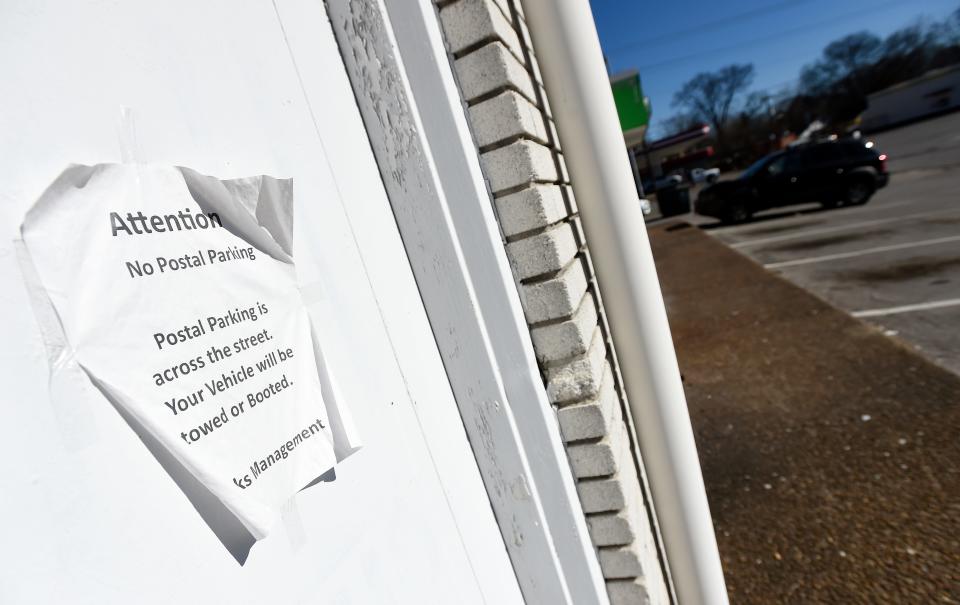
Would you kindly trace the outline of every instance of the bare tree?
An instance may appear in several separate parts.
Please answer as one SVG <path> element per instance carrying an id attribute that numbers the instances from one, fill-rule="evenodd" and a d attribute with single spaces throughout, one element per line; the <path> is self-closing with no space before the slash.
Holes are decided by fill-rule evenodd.
<path id="1" fill-rule="evenodd" d="M 754 77 L 754 68 L 752 64 L 732 64 L 710 73 L 703 72 L 696 75 L 685 83 L 675 94 L 672 101 L 672 106 L 683 108 L 712 125 L 715 130 L 718 146 L 722 147 L 725 130 L 737 97 L 749 87 Z"/>
<path id="2" fill-rule="evenodd" d="M 824 60 L 838 66 L 840 72 L 844 75 L 851 75 L 878 60 L 882 45 L 881 39 L 876 35 L 866 31 L 861 31 L 841 38 L 827 45 L 823 51 Z"/>
<path id="3" fill-rule="evenodd" d="M 862 71 L 873 64 L 880 56 L 883 44 L 879 37 L 866 31 L 861 31 L 833 41 L 823 49 L 823 56 L 813 64 L 804 66 L 800 73 L 800 82 L 809 91 L 815 94 L 823 94 L 835 87 L 838 82 L 845 82 L 851 87 L 850 92 L 859 97 L 864 96 L 864 88 L 862 80 Z"/>
<path id="4" fill-rule="evenodd" d="M 884 57 L 897 57 L 910 55 L 915 52 L 925 50 L 932 42 L 933 33 L 925 28 L 922 23 L 916 23 L 893 32 L 884 39 L 882 51 Z"/>

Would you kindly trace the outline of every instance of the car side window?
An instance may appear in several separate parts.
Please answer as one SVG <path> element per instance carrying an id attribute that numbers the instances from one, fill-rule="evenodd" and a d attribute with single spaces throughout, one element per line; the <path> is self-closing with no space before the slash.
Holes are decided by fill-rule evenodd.
<path id="1" fill-rule="evenodd" d="M 775 176 L 786 173 L 796 172 L 799 168 L 799 163 L 797 153 L 785 153 L 770 163 L 767 168 L 767 171 L 770 176 Z"/>
<path id="2" fill-rule="evenodd" d="M 770 176 L 775 176 L 782 173 L 785 167 L 786 161 L 786 156 L 780 156 L 774 160 L 767 166 L 766 171 Z"/>
<path id="3" fill-rule="evenodd" d="M 839 159 L 842 153 L 835 144 L 825 144 L 810 148 L 804 151 L 803 158 L 803 163 L 805 167 L 818 167 L 835 161 Z"/>
<path id="4" fill-rule="evenodd" d="M 866 161 L 872 161 L 877 155 L 872 149 L 868 148 L 861 142 L 851 142 L 843 144 L 842 149 L 841 148 L 843 159 L 847 160 Z"/>

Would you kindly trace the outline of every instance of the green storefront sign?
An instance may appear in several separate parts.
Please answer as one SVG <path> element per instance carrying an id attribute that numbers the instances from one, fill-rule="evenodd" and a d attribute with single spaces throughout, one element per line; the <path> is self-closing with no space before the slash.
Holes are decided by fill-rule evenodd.
<path id="1" fill-rule="evenodd" d="M 630 71 L 611 78 L 611 86 L 621 126 L 627 145 L 632 146 L 639 144 L 643 139 L 643 135 L 649 122 L 651 112 L 648 98 L 644 97 L 638 71 Z"/>

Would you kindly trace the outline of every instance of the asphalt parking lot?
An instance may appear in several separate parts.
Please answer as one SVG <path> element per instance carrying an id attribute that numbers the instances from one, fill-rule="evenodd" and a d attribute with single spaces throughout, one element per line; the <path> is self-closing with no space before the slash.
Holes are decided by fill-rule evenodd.
<path id="1" fill-rule="evenodd" d="M 960 378 L 800 287 L 777 276 L 698 229 L 679 221 L 670 221 L 649 230 L 673 336 L 731 602 L 737 605 L 810 604 L 960 603 L 960 391 Z"/>
<path id="2" fill-rule="evenodd" d="M 876 326 L 879 330 L 953 372 L 960 373 L 960 113 L 955 113 L 867 137 L 876 142 L 878 149 L 889 156 L 890 184 L 876 193 L 867 206 L 825 210 L 814 204 L 777 209 L 758 214 L 752 223 L 724 227 L 709 218 L 690 215 L 687 219 L 729 246 L 839 308 Z"/>

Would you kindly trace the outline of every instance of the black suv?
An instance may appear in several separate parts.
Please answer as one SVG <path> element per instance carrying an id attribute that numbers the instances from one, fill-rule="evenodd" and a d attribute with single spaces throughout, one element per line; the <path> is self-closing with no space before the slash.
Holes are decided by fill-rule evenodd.
<path id="1" fill-rule="evenodd" d="M 720 218 L 723 222 L 742 222 L 750 220 L 753 214 L 765 209 L 807 202 L 819 202 L 828 207 L 865 204 L 876 190 L 886 185 L 889 177 L 886 166 L 886 155 L 880 154 L 863 142 L 856 140 L 835 140 L 800 145 L 766 156 L 752 165 L 735 180 L 719 182 L 704 189 L 699 195 L 695 205 L 695 213 Z"/>

